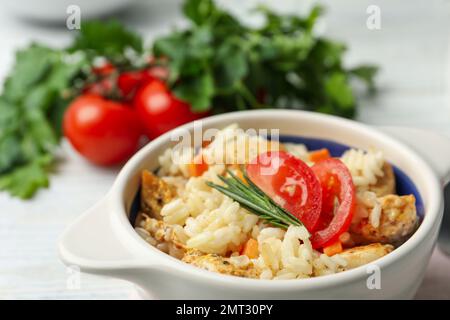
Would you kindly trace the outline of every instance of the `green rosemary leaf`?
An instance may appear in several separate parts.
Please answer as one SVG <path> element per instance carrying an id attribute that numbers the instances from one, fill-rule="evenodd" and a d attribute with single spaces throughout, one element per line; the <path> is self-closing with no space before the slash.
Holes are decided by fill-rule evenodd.
<path id="1" fill-rule="evenodd" d="M 283 208 L 281 207 L 272 199 L 260 189 L 257 185 L 252 182 L 250 178 L 249 178 L 245 169 L 242 170 L 244 178 L 252 189 L 253 189 L 260 194 L 264 195 L 271 204 L 276 207 L 284 213 L 288 218 L 291 223 L 291 224 L 298 225 L 297 223 L 300 221 L 299 219 Z"/>
<path id="2" fill-rule="evenodd" d="M 262 219 L 275 226 L 286 229 L 291 225 L 299 226 L 303 226 L 303 224 L 299 219 L 277 204 L 255 184 L 251 180 L 243 168 L 243 173 L 245 182 L 238 178 L 234 173 L 229 170 L 226 171 L 230 177 L 218 176 L 218 178 L 226 185 L 224 186 L 218 185 L 211 182 L 206 182 L 206 184 L 224 194 L 240 204 L 244 208 L 257 215 Z"/>
<path id="3" fill-rule="evenodd" d="M 221 192 L 244 206 L 249 209 L 253 212 L 257 212 L 256 214 L 260 216 L 266 215 L 271 217 L 274 219 L 278 219 L 278 218 L 275 213 L 255 203 L 248 199 L 245 195 L 241 195 L 226 188 L 215 184 L 211 182 L 207 182 L 206 184 L 211 187 Z"/>
<path id="4" fill-rule="evenodd" d="M 227 186 L 228 185 L 232 185 L 240 191 L 243 192 L 249 196 L 253 199 L 258 201 L 259 202 L 263 202 L 265 201 L 264 196 L 265 198 L 265 194 L 261 192 L 258 192 L 261 190 L 257 190 L 257 195 L 255 195 L 251 187 L 250 188 L 242 182 L 242 180 L 237 177 L 231 170 L 227 169 L 227 173 L 231 176 L 231 179 L 226 179 Z M 244 172 L 245 169 L 240 169 Z M 248 182 L 247 178 L 246 181 Z"/>

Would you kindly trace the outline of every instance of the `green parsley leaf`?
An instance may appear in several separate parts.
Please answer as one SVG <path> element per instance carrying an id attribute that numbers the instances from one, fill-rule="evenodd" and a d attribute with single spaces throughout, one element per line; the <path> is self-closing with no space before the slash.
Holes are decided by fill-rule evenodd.
<path id="1" fill-rule="evenodd" d="M 214 64 L 217 65 L 216 72 L 217 73 L 216 80 L 221 81 L 216 84 L 222 88 L 231 88 L 243 78 L 247 76 L 249 69 L 246 52 L 242 50 L 243 43 L 241 43 L 239 38 L 236 38 L 236 42 L 231 40 L 223 43 L 223 45 L 219 46 L 217 54 Z"/>
<path id="2" fill-rule="evenodd" d="M 128 30 L 116 21 L 106 22 L 86 22 L 73 44 L 66 50 L 58 50 L 35 44 L 17 51 L 15 64 L 5 82 L 0 99 L 0 189 L 23 199 L 31 197 L 39 188 L 47 187 L 49 182 L 48 176 L 54 162 L 54 152 L 62 135 L 61 124 L 64 111 L 73 98 L 79 93 L 91 71 L 93 60 L 100 55 L 116 63 L 122 63 L 128 59 L 124 53 L 129 48 L 137 52 L 142 52 L 142 39 L 136 34 Z"/>
<path id="3" fill-rule="evenodd" d="M 348 81 L 345 74 L 336 72 L 332 74 L 329 78 L 326 79 L 325 84 L 325 89 L 331 100 L 344 109 L 349 108 L 347 109 L 353 108 L 355 101 L 352 90 L 349 85 Z"/>
<path id="4" fill-rule="evenodd" d="M 369 89 L 373 91 L 375 88 L 374 78 L 378 70 L 379 69 L 375 66 L 370 65 L 366 65 L 364 66 L 360 66 L 349 70 L 349 71 L 351 75 L 356 77 L 365 82 Z"/>
<path id="5" fill-rule="evenodd" d="M 30 87 L 39 82 L 45 75 L 51 67 L 53 59 L 55 58 L 53 51 L 51 49 L 41 46 L 33 44 L 28 48 L 17 52 L 16 57 L 16 64 L 12 73 L 6 80 L 4 86 L 4 95 L 6 99 L 15 102 L 24 97 L 29 91 Z"/>
<path id="6" fill-rule="evenodd" d="M 350 117 L 354 115 L 357 102 L 349 81 L 351 77 L 361 80 L 371 89 L 374 85 L 373 80 L 377 70 L 371 66 L 359 66 L 349 69 L 342 63 L 346 48 L 344 44 L 315 34 L 314 27 L 323 10 L 320 6 L 313 7 L 309 13 L 303 16 L 278 14 L 266 7 L 257 7 L 256 13 L 262 15 L 265 21 L 261 26 L 254 28 L 241 23 L 229 13 L 216 5 L 213 0 L 185 0 L 182 10 L 192 25 L 182 31 L 174 31 L 168 35 L 156 39 L 152 49 L 155 56 L 168 58 L 169 84 L 177 97 L 189 103 L 194 111 L 207 110 L 217 113 L 248 108 L 275 107 L 305 109 Z"/>
<path id="7" fill-rule="evenodd" d="M 196 112 L 202 112 L 207 110 L 210 108 L 211 98 L 214 93 L 214 89 L 213 78 L 210 73 L 205 73 L 200 77 L 196 77 L 191 79 L 182 85 L 177 86 L 174 90 L 174 94 L 182 100 L 191 102 L 192 110 Z"/>
<path id="8" fill-rule="evenodd" d="M 30 198 L 39 189 L 48 187 L 49 183 L 48 174 L 48 170 L 53 160 L 51 155 L 44 155 L 24 165 L 17 167 L 14 171 L 0 176 L 0 190 L 7 190 L 12 195 L 24 199 Z"/>
<path id="9" fill-rule="evenodd" d="M 85 51 L 94 56 L 103 56 L 108 58 L 113 61 L 120 60 L 122 59 L 126 49 L 129 48 L 139 53 L 143 51 L 143 42 L 140 36 L 124 27 L 121 23 L 115 20 L 108 21 L 89 21 L 82 23 L 80 32 L 76 38 L 73 45 L 70 47 L 70 51 Z"/>
<path id="10" fill-rule="evenodd" d="M 183 5 L 183 11 L 184 15 L 197 25 L 202 25 L 206 22 L 210 20 L 213 15 L 217 14 L 217 10 L 212 0 L 193 0 L 191 1 L 186 1 Z"/>

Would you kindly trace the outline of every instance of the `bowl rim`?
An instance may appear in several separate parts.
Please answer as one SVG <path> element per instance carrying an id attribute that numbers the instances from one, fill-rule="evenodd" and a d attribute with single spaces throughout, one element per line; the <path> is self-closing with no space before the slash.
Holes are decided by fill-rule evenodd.
<path id="1" fill-rule="evenodd" d="M 368 264 L 339 273 L 308 278 L 277 281 L 246 278 L 221 274 L 196 267 L 181 261 L 165 253 L 150 245 L 138 235 L 129 221 L 124 202 L 123 197 L 129 177 L 135 168 L 145 160 L 155 149 L 169 143 L 172 130 L 150 142 L 139 151 L 127 162 L 118 175 L 108 197 L 108 201 L 113 215 L 120 225 L 121 236 L 125 236 L 129 239 L 122 239 L 133 247 L 148 251 L 148 256 L 141 259 L 144 260 L 150 256 L 152 261 L 146 260 L 150 265 L 156 268 L 163 268 L 164 272 L 173 273 L 185 272 L 189 279 L 210 284 L 214 283 L 222 286 L 235 288 L 264 290 L 294 290 L 327 287 L 346 283 L 368 277 L 367 268 Z M 413 251 L 421 242 L 425 240 L 432 230 L 438 223 L 443 210 L 442 187 L 436 175 L 427 162 L 408 146 L 370 126 L 355 121 L 334 116 L 299 110 L 265 109 L 233 112 L 217 115 L 202 119 L 203 125 L 208 126 L 212 124 L 237 122 L 244 117 L 269 118 L 276 116 L 278 118 L 299 117 L 306 119 L 333 123 L 351 130 L 362 132 L 379 140 L 396 147 L 399 153 L 408 154 L 408 160 L 416 165 L 418 174 L 423 176 L 429 195 L 424 212 L 424 217 L 415 233 L 404 243 L 392 252 L 376 260 L 376 264 L 381 269 L 396 262 Z M 193 121 L 174 130 L 193 129 Z M 154 258 L 158 260 L 155 264 Z"/>

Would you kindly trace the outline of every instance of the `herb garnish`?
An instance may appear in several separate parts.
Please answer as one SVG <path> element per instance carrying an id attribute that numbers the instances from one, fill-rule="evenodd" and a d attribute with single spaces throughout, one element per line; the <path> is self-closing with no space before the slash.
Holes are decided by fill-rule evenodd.
<path id="1" fill-rule="evenodd" d="M 224 194 L 239 203 L 241 206 L 262 218 L 274 226 L 286 229 L 291 225 L 298 226 L 304 226 L 302 222 L 296 217 L 278 205 L 273 200 L 251 181 L 246 172 L 245 169 L 241 168 L 245 182 L 238 178 L 234 173 L 229 170 L 226 171 L 230 177 L 218 176 L 219 179 L 224 182 L 226 186 L 222 186 L 208 181 L 206 184 Z"/>

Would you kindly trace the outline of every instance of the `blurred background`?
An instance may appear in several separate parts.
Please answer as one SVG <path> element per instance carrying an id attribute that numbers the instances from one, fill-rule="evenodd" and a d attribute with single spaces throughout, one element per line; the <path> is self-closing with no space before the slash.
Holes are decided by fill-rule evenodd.
<path id="1" fill-rule="evenodd" d="M 369 95 L 365 90 L 356 90 L 359 105 L 354 119 L 372 125 L 398 125 L 432 129 L 450 137 L 450 51 L 450 2 L 442 0 L 385 1 L 373 0 L 343 0 L 339 1 L 319 1 L 327 9 L 315 26 L 316 32 L 343 42 L 349 48 L 344 57 L 344 64 L 350 66 L 369 63 L 380 67 L 375 80 L 377 92 Z M 39 299 L 64 299 L 81 298 L 118 299 L 135 298 L 133 285 L 124 282 L 87 275 L 79 275 L 65 268 L 58 260 L 56 246 L 58 236 L 70 222 L 104 195 L 111 185 L 118 171 L 118 166 L 105 168 L 91 165 L 76 153 L 67 141 L 63 139 L 56 171 L 52 174 L 50 187 L 39 191 L 31 200 L 23 201 L 4 192 L 0 193 L 0 298 Z M 76 3 L 81 9 L 81 19 L 114 17 L 131 29 L 137 31 L 148 46 L 157 37 L 166 34 L 175 28 L 185 28 L 187 22 L 180 9 L 182 1 L 174 0 L 159 1 L 155 0 L 72 1 L 40 0 L 31 2 L 22 0 L 7 0 L 0 3 L 0 83 L 4 82 L 14 63 L 16 50 L 35 42 L 58 48 L 68 46 L 77 31 L 66 28 L 67 6 Z M 218 4 L 248 23 L 257 23 L 254 16 L 247 12 L 257 4 L 263 3 L 279 12 L 305 14 L 315 2 L 296 0 L 216 0 Z M 450 298 L 450 278 L 446 277 L 450 263 L 448 258 L 436 250 L 417 298 Z M 380 29 L 367 28 L 368 9 L 371 5 L 380 8 Z M 80 285 L 70 286 L 74 281 Z"/>

